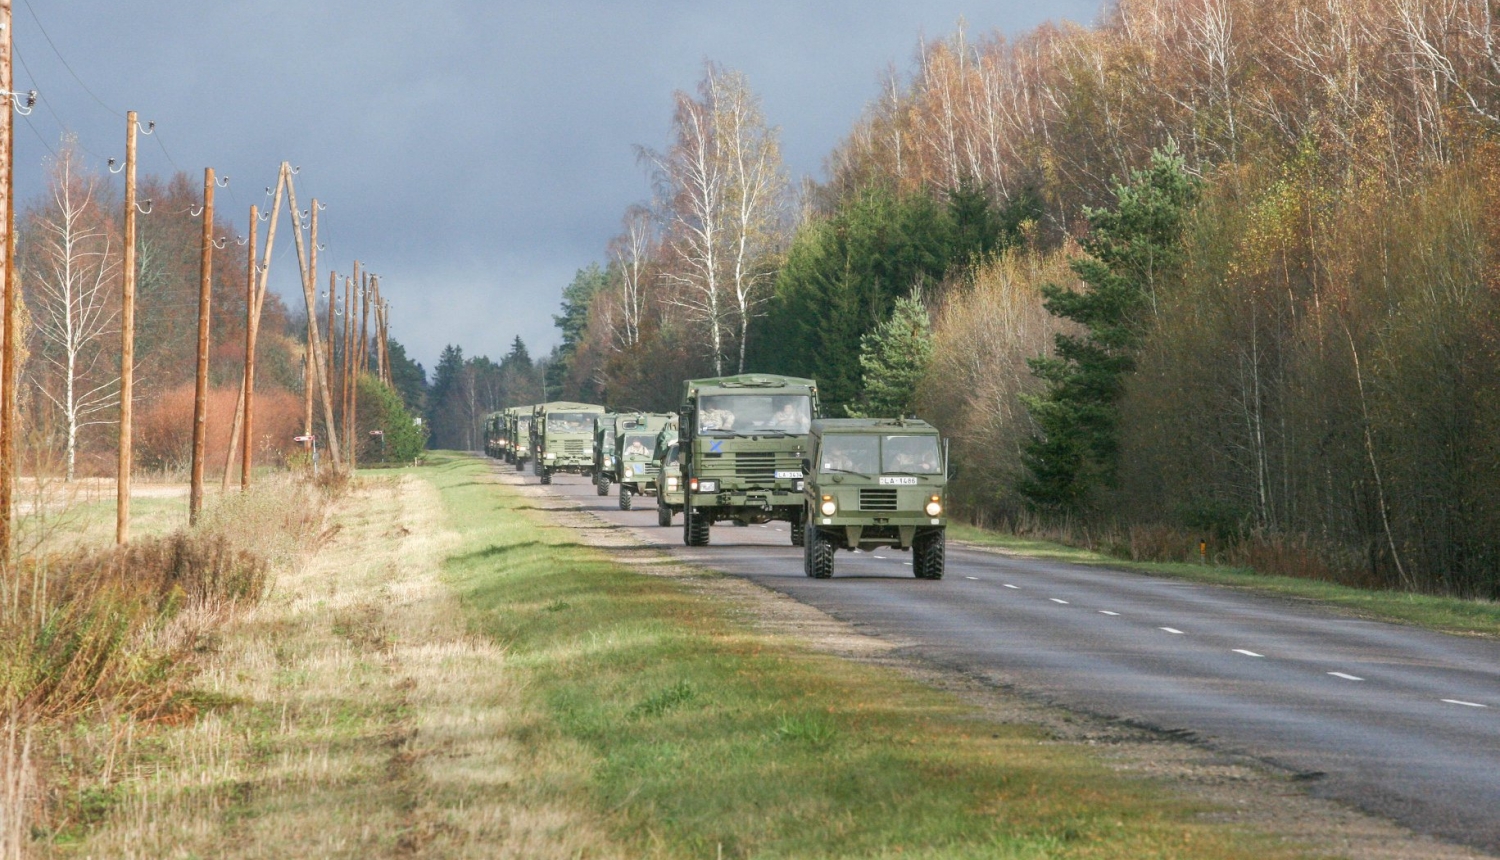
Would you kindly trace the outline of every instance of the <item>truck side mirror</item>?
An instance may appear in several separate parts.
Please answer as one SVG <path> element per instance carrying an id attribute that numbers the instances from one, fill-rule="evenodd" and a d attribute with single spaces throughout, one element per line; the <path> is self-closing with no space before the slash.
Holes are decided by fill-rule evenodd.
<path id="1" fill-rule="evenodd" d="M 685 451 L 679 450 L 677 457 L 677 461 L 679 466 L 685 466 L 686 457 L 685 455 Z"/>
<path id="2" fill-rule="evenodd" d="M 811 461 L 804 457 L 801 462 L 801 466 L 804 477 L 811 475 Z"/>

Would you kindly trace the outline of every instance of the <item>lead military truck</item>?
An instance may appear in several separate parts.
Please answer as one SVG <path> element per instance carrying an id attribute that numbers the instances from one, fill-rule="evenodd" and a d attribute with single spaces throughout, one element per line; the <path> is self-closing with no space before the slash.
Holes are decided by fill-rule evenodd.
<path id="1" fill-rule="evenodd" d="M 917 578 L 935 580 L 943 577 L 945 562 L 945 531 L 946 453 L 938 431 L 927 422 L 914 419 L 826 419 L 813 422 L 810 429 L 811 455 L 805 464 L 804 511 L 808 524 L 804 555 L 806 575 L 817 578 L 832 577 L 836 550 L 870 550 L 884 546 L 912 551 L 913 572 Z"/>
<path id="2" fill-rule="evenodd" d="M 595 466 L 593 444 L 595 417 L 605 412 L 602 406 L 575 402 L 557 401 L 534 406 L 531 419 L 531 434 L 533 469 L 543 484 L 550 484 L 554 473 L 563 471 L 592 476 Z"/>
<path id="3" fill-rule="evenodd" d="M 810 379 L 769 375 L 739 375 L 685 381 L 680 420 L 679 460 L 684 484 L 684 543 L 689 546 L 707 546 L 713 523 L 730 520 L 742 525 L 779 520 L 791 523 L 792 545 L 802 546 L 805 526 L 801 461 L 807 456 L 809 426 L 817 411 L 817 385 Z"/>

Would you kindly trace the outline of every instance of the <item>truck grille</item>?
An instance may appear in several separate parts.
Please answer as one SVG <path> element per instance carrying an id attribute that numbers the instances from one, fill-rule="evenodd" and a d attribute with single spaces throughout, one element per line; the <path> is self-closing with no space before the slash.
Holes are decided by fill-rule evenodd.
<path id="1" fill-rule="evenodd" d="M 571 457 L 582 456 L 587 453 L 590 453 L 590 446 L 585 442 L 581 440 L 564 440 L 564 454 Z"/>
<path id="2" fill-rule="evenodd" d="M 897 495 L 898 491 L 894 489 L 885 489 L 863 488 L 859 490 L 859 506 L 861 511 L 882 511 L 893 512 L 898 510 Z"/>
<path id="3" fill-rule="evenodd" d="M 773 479 L 776 467 L 776 456 L 774 452 L 744 452 L 735 454 L 735 474 L 743 477 L 768 480 Z"/>

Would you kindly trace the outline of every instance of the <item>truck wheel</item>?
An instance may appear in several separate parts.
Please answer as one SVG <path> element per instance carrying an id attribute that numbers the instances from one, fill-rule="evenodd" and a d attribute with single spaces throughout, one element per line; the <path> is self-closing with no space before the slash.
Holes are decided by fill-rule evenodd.
<path id="1" fill-rule="evenodd" d="M 806 520 L 792 522 L 790 530 L 791 534 L 791 545 L 795 547 L 803 547 L 806 543 L 806 535 L 807 529 Z"/>
<path id="2" fill-rule="evenodd" d="M 662 527 L 670 527 L 672 523 L 672 512 L 670 508 L 663 500 L 658 497 L 657 511 L 658 515 L 658 525 Z"/>
<path id="3" fill-rule="evenodd" d="M 945 531 L 939 530 L 918 535 L 914 540 L 912 549 L 914 574 L 918 578 L 937 581 L 943 577 L 945 565 Z"/>
<path id="4" fill-rule="evenodd" d="M 831 537 L 826 536 L 814 526 L 807 536 L 808 575 L 814 578 L 826 579 L 832 577 L 835 563 L 834 556 L 836 548 Z"/>
<path id="5" fill-rule="evenodd" d="M 540 483 L 544 485 L 550 485 L 552 482 L 552 473 L 544 466 L 539 468 Z"/>
<path id="6" fill-rule="evenodd" d="M 684 544 L 693 547 L 709 545 L 710 540 L 710 525 L 700 513 L 694 512 L 690 506 L 684 505 Z"/>
<path id="7" fill-rule="evenodd" d="M 524 461 L 516 460 L 515 463 L 515 470 L 518 472 L 524 471 Z"/>
<path id="8" fill-rule="evenodd" d="M 622 483 L 618 486 L 619 496 L 619 507 L 621 510 L 628 511 L 632 509 L 632 494 L 626 484 Z"/>
<path id="9" fill-rule="evenodd" d="M 602 497 L 608 495 L 610 484 L 610 478 L 602 471 L 596 475 L 595 480 L 597 495 Z"/>

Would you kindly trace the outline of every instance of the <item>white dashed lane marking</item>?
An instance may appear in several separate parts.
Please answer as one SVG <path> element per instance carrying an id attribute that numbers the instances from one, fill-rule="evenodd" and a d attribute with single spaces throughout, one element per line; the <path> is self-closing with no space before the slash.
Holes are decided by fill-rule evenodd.
<path id="1" fill-rule="evenodd" d="M 1004 584 L 1004 587 L 1010 589 L 1017 589 L 1020 587 L 1010 584 Z"/>
<path id="2" fill-rule="evenodd" d="M 1487 708 L 1487 705 L 1460 700 L 1452 699 L 1444 699 L 1440 701 L 1445 703 L 1457 705 L 1474 708 Z"/>
<path id="3" fill-rule="evenodd" d="M 1351 681 L 1363 681 L 1363 678 L 1349 674 L 1335 671 L 1326 673 L 1332 676 Z"/>
<path id="4" fill-rule="evenodd" d="M 1160 627 L 1159 629 L 1168 633 L 1176 635 L 1185 635 L 1182 631 L 1174 628 L 1168 627 Z"/>
<path id="5" fill-rule="evenodd" d="M 1099 610 L 1099 613 L 1109 616 L 1119 616 L 1119 613 L 1111 611 L 1105 610 Z"/>
<path id="6" fill-rule="evenodd" d="M 914 564 L 911 562 L 903 562 L 903 565 L 907 566 L 911 566 Z"/>
<path id="7" fill-rule="evenodd" d="M 979 579 L 978 577 L 970 576 L 966 576 L 965 579 L 974 581 L 978 581 Z"/>
<path id="8" fill-rule="evenodd" d="M 881 560 L 886 560 L 887 557 L 879 556 L 874 554 L 873 558 Z"/>
<path id="9" fill-rule="evenodd" d="M 1069 603 L 1068 601 L 1062 599 L 1054 598 L 1048 598 L 1053 602 L 1060 604 L 1064 604 L 1065 605 Z"/>
<path id="10" fill-rule="evenodd" d="M 1265 656 L 1246 649 L 1233 649 L 1235 653 L 1238 653 L 1246 656 L 1258 658 Z"/>

